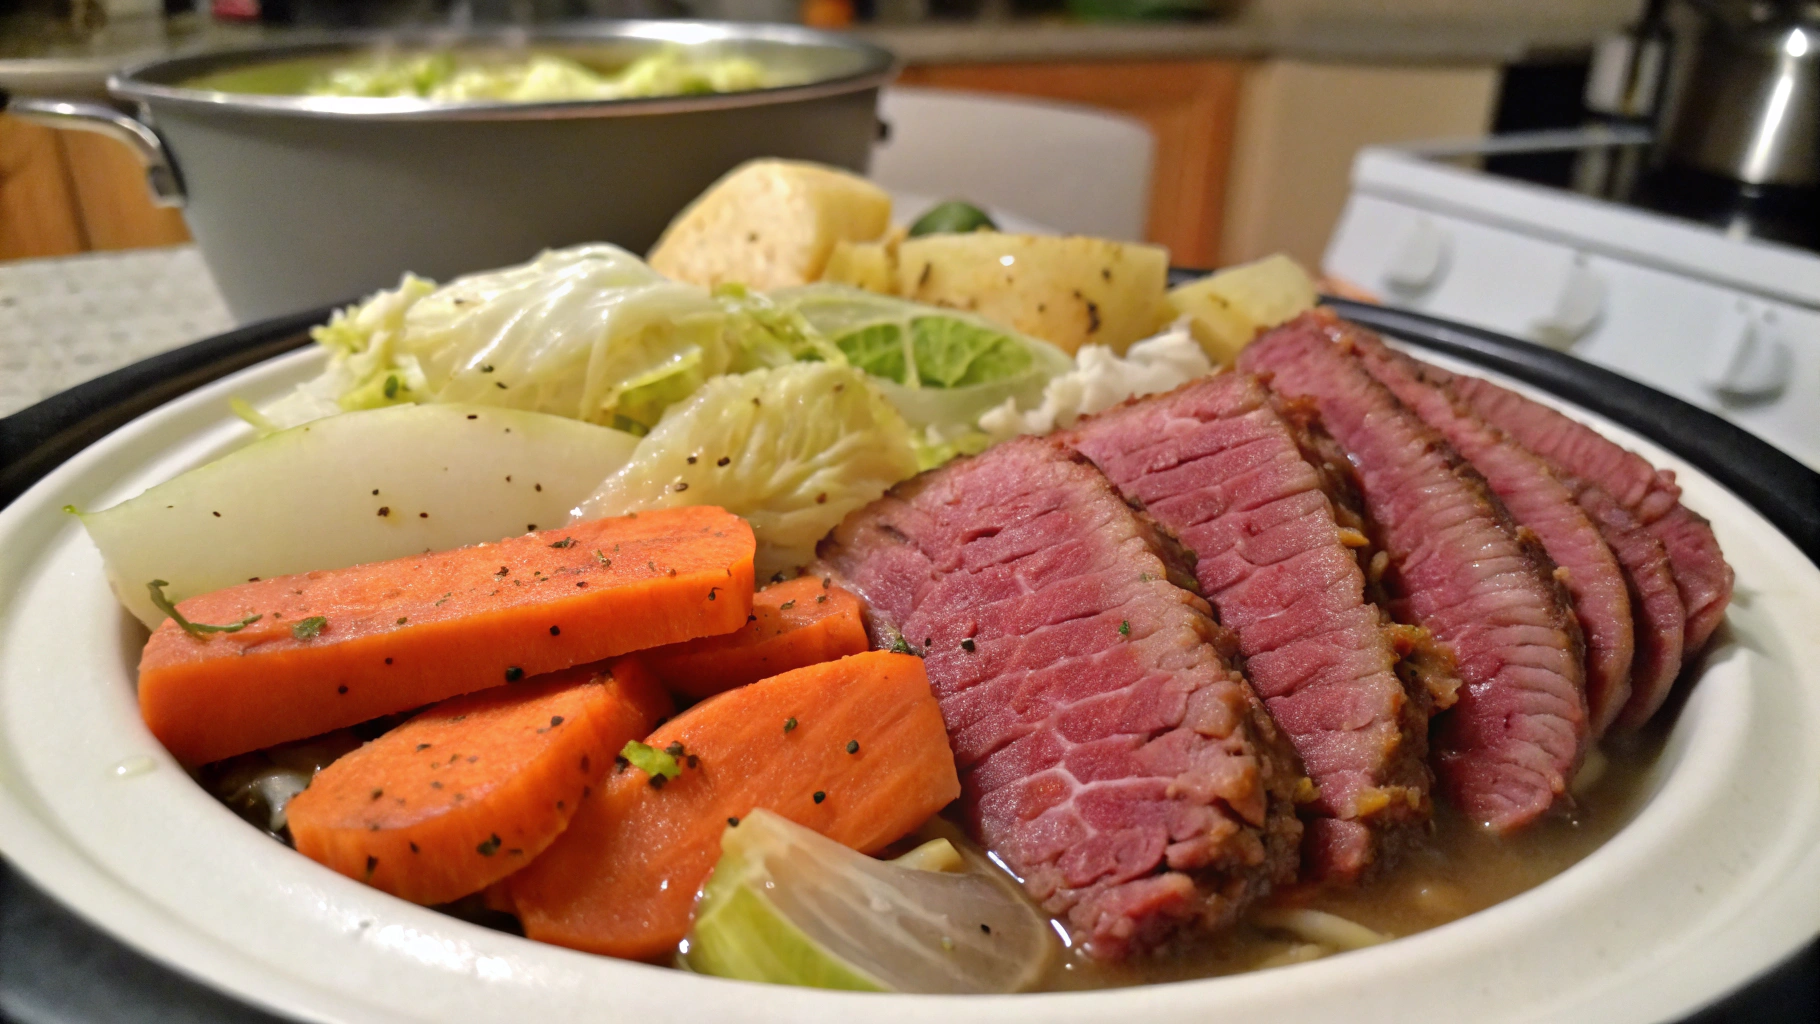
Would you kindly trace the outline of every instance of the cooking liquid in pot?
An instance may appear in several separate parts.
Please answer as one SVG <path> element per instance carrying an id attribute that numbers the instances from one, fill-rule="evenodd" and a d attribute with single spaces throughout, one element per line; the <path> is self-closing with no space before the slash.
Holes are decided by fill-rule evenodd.
<path id="1" fill-rule="evenodd" d="M 1359 889 L 1318 892 L 1306 900 L 1289 893 L 1279 902 L 1329 912 L 1396 938 L 1443 925 L 1517 895 L 1560 874 L 1599 847 L 1635 817 L 1651 791 L 1653 770 L 1666 741 L 1666 724 L 1659 722 L 1640 735 L 1607 740 L 1602 749 L 1607 764 L 1597 778 L 1576 788 L 1577 806 L 1571 813 L 1556 812 L 1517 836 L 1499 838 L 1438 801 L 1434 830 L 1427 843 L 1406 853 L 1395 869 Z M 1308 956 L 1308 943 L 1293 936 L 1246 925 L 1218 938 L 1118 965 L 1101 964 L 1070 951 L 1054 958 L 1040 990 L 1072 990 L 1178 981 L 1230 974 L 1293 962 Z"/>

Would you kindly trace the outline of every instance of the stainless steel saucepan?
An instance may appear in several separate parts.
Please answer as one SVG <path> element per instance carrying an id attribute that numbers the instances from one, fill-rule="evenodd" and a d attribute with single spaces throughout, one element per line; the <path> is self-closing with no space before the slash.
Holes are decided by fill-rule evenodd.
<path id="1" fill-rule="evenodd" d="M 603 239 L 643 252 L 672 216 L 718 177 L 747 158 L 776 155 L 864 171 L 878 130 L 876 97 L 895 69 L 889 52 L 856 40 L 790 26 L 671 21 L 602 22 L 517 34 L 368 35 L 165 59 L 131 69 L 108 80 L 113 96 L 137 104 L 137 117 L 100 103 L 0 96 L 0 110 L 57 127 L 102 131 L 128 143 L 144 162 L 153 196 L 163 205 L 179 206 L 233 314 L 245 322 L 337 301 L 393 284 L 408 270 L 436 278 L 525 260 L 546 247 Z M 194 86 L 196 79 L 221 71 L 305 58 L 355 57 L 380 45 L 497 49 L 518 47 L 579 57 L 590 63 L 615 67 L 668 44 L 704 45 L 717 56 L 747 56 L 801 84 L 743 92 L 641 99 L 522 103 L 441 103 L 413 100 L 227 93 Z"/>

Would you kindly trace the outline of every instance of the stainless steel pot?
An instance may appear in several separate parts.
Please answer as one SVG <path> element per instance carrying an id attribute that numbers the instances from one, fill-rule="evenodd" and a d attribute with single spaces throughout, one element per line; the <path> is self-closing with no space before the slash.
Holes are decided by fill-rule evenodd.
<path id="1" fill-rule="evenodd" d="M 436 278 L 521 261 L 548 247 L 603 239 L 643 252 L 673 215 L 722 174 L 744 160 L 771 155 L 865 170 L 878 129 L 876 95 L 894 71 L 888 52 L 860 41 L 790 26 L 635 21 L 592 23 L 524 34 L 339 37 L 321 42 L 202 54 L 147 63 L 110 78 L 110 93 L 138 105 L 137 118 L 103 104 L 16 97 L 0 109 L 61 128 L 102 131 L 129 143 L 145 163 L 153 195 L 165 205 L 179 205 L 233 314 L 244 322 L 351 298 L 395 283 L 405 270 Z M 297 58 L 351 56 L 381 43 L 489 48 L 523 45 L 616 65 L 669 43 L 701 44 L 791 72 L 807 84 L 736 93 L 609 101 L 454 104 L 407 100 L 229 94 L 185 84 L 217 71 Z"/>
<path id="2" fill-rule="evenodd" d="M 1663 149 L 1668 161 L 1755 186 L 1814 186 L 1820 183 L 1820 7 L 1814 0 L 1736 5 L 1713 0 L 1693 0 L 1707 16 L 1707 25 Z"/>

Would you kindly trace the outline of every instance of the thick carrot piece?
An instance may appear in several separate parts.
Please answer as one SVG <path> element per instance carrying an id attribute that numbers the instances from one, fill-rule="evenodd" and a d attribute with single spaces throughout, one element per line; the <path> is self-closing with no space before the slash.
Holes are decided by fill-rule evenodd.
<path id="1" fill-rule="evenodd" d="M 680 742 L 682 773 L 661 786 L 639 768 L 620 767 L 583 806 L 566 831 L 543 855 L 507 882 L 526 934 L 533 939 L 626 958 L 652 960 L 671 952 L 689 928 L 696 893 L 720 855 L 720 836 L 730 821 L 764 807 L 860 851 L 873 852 L 907 833 L 960 794 L 947 734 L 919 658 L 883 652 L 869 652 L 792 671 L 709 699 L 656 730 L 645 743 L 660 750 Z"/>
<path id="2" fill-rule="evenodd" d="M 688 698 L 701 699 L 794 669 L 863 652 L 870 647 L 859 601 L 853 594 L 811 575 L 770 586 L 754 595 L 750 619 L 744 627 L 730 634 L 705 637 L 644 652 L 639 655 L 665 685 Z"/>
<path id="3" fill-rule="evenodd" d="M 169 619 L 154 632 L 142 655 L 138 687 L 142 716 L 154 735 L 182 762 L 200 764 L 434 703 L 446 698 L 638 650 L 737 629 L 749 618 L 754 537 L 746 522 L 716 507 L 670 509 L 584 523 L 487 544 L 345 569 L 254 581 L 183 601 L 178 610 L 192 622 L 216 624 L 261 617 L 240 631 L 193 637 Z"/>
<path id="4" fill-rule="evenodd" d="M 287 820 L 298 851 L 338 872 L 415 903 L 443 904 L 487 887 L 527 864 L 557 838 L 628 740 L 645 734 L 675 707 L 650 674 L 628 658 L 608 666 L 581 666 L 443 702 L 327 766 L 287 807 Z"/>

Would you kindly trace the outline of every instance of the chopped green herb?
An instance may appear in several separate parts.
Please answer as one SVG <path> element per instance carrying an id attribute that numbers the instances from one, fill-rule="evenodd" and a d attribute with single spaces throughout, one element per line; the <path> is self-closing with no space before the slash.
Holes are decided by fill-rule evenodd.
<path id="1" fill-rule="evenodd" d="M 672 742 L 664 748 L 664 752 L 668 754 L 673 758 L 679 758 L 684 755 L 685 749 L 682 743 L 678 742 Z"/>
<path id="2" fill-rule="evenodd" d="M 1147 573 L 1140 573 L 1140 582 L 1144 582 L 1146 583 L 1151 580 L 1151 576 Z"/>
<path id="3" fill-rule="evenodd" d="M 396 625 L 403 625 L 407 623 L 408 619 L 407 617 L 401 617 L 396 620 Z"/>
<path id="4" fill-rule="evenodd" d="M 826 793 L 823 791 L 816 791 L 812 797 L 814 803 L 821 804 L 826 798 Z"/>
<path id="5" fill-rule="evenodd" d="M 517 666 L 510 666 L 505 669 L 504 676 L 505 680 L 509 683 L 518 681 L 523 678 L 524 672 L 522 668 Z"/>
<path id="6" fill-rule="evenodd" d="M 166 580 L 151 580 L 147 586 L 153 604 L 168 616 L 181 628 L 192 636 L 199 637 L 212 633 L 230 633 L 239 631 L 263 618 L 263 614 L 254 614 L 234 623 L 219 625 L 190 622 L 163 593 L 163 588 L 170 585 Z"/>
<path id="7" fill-rule="evenodd" d="M 294 624 L 291 630 L 293 637 L 298 640 L 308 640 L 317 637 L 327 625 L 327 618 L 319 615 L 306 618 Z"/>
<path id="8" fill-rule="evenodd" d="M 638 741 L 629 741 L 622 749 L 619 756 L 624 759 L 632 766 L 639 768 L 655 778 L 677 778 L 682 772 L 673 755 Z"/>
<path id="9" fill-rule="evenodd" d="M 611 563 L 611 559 L 604 555 L 605 554 L 597 548 L 594 554 L 598 562 L 604 566 L 610 567 Z"/>
<path id="10" fill-rule="evenodd" d="M 1118 632 L 1123 637 L 1128 637 L 1130 634 L 1130 625 L 1127 619 L 1121 622 Z"/>
<path id="11" fill-rule="evenodd" d="M 794 608 L 796 601 L 793 599 L 783 603 L 780 607 L 780 610 L 788 610 Z"/>
<path id="12" fill-rule="evenodd" d="M 828 598 L 827 594 L 822 594 L 817 596 L 816 601 L 818 604 L 826 602 Z"/>
<path id="13" fill-rule="evenodd" d="M 850 754 L 856 754 L 860 748 L 857 740 L 850 740 L 846 746 L 846 752 Z"/>
<path id="14" fill-rule="evenodd" d="M 796 717 L 790 717 L 784 723 L 783 730 L 786 734 L 797 728 L 798 723 Z"/>
<path id="15" fill-rule="evenodd" d="M 896 653 L 912 655 L 918 655 L 918 652 L 906 642 L 908 641 L 900 634 L 894 636 L 890 645 L 887 649 L 892 653 Z"/>
<path id="16" fill-rule="evenodd" d="M 483 856 L 493 856 L 501 846 L 501 838 L 496 834 L 491 834 L 489 838 L 481 843 L 477 847 L 477 852 Z"/>
<path id="17" fill-rule="evenodd" d="M 565 549 L 572 546 L 576 543 L 571 537 L 565 537 L 548 545 L 549 547 L 557 549 Z"/>
<path id="18" fill-rule="evenodd" d="M 383 390 L 385 399 L 391 399 L 395 398 L 399 390 L 399 382 L 396 375 L 388 375 L 385 382 Z"/>

